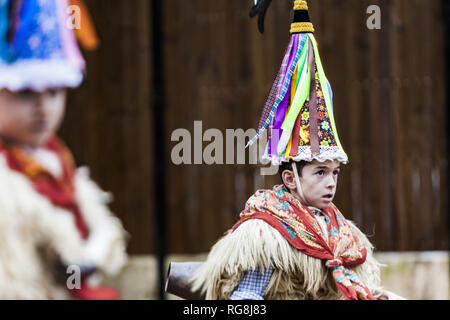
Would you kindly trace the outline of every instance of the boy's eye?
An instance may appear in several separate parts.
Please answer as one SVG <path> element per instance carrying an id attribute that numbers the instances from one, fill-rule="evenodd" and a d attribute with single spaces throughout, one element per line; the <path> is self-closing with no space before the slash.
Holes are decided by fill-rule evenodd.
<path id="1" fill-rule="evenodd" d="M 339 173 L 338 169 L 337 171 L 336 169 L 333 173 L 334 175 L 338 175 Z"/>
<path id="2" fill-rule="evenodd" d="M 30 90 L 23 90 L 18 93 L 18 94 L 20 97 L 24 99 L 32 98 L 37 94 L 34 91 Z"/>
<path id="3" fill-rule="evenodd" d="M 321 170 L 315 173 L 318 175 L 321 176 L 324 174 L 324 170 Z"/>
<path id="4" fill-rule="evenodd" d="M 59 91 L 56 89 L 50 89 L 47 91 L 50 96 L 53 97 L 57 95 Z"/>

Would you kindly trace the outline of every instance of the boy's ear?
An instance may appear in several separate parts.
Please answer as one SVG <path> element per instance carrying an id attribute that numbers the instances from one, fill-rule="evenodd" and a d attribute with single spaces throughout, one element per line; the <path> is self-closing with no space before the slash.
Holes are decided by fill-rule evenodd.
<path id="1" fill-rule="evenodd" d="M 294 189 L 295 191 L 296 187 L 295 178 L 293 171 L 289 170 L 284 170 L 282 173 L 282 179 L 285 186 L 291 190 Z"/>

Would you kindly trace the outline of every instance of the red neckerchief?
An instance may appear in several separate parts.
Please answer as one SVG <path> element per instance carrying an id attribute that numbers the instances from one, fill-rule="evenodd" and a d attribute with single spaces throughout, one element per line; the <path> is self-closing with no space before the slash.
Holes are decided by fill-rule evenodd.
<path id="1" fill-rule="evenodd" d="M 5 144 L 0 139 L 0 152 L 5 155 L 9 168 L 26 176 L 30 181 L 37 192 L 45 197 L 56 206 L 60 207 L 69 211 L 74 215 L 76 226 L 82 238 L 87 240 L 88 234 L 88 228 L 75 197 L 75 188 L 74 184 L 75 166 L 73 158 L 67 147 L 56 137 L 52 137 L 45 145 L 45 148 L 52 151 L 59 157 L 63 170 L 63 175 L 57 178 L 33 159 L 26 155 L 22 149 L 12 144 Z"/>
<path id="2" fill-rule="evenodd" d="M 352 266 L 359 265 L 365 262 L 367 251 L 356 235 L 354 235 L 349 224 L 336 207 L 332 204 L 327 209 L 323 210 L 328 231 L 328 238 L 326 238 L 313 214 L 307 207 L 303 205 L 280 184 L 271 190 L 259 190 L 249 199 L 240 215 L 240 221 L 233 227 L 233 231 L 246 221 L 250 219 L 262 219 L 280 232 L 283 236 L 293 247 L 310 256 L 325 260 L 327 267 L 331 270 L 338 289 L 345 298 L 350 300 L 363 299 L 375 299 L 365 285 L 361 283 L 354 271 L 346 268 Z"/>

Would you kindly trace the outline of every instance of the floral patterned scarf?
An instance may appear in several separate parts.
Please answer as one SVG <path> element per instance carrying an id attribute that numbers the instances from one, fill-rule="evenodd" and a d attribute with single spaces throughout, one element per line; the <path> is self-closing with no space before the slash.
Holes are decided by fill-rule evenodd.
<path id="1" fill-rule="evenodd" d="M 303 205 L 281 185 L 277 185 L 271 190 L 259 190 L 249 199 L 240 215 L 240 221 L 233 227 L 233 231 L 244 222 L 250 219 L 262 219 L 278 230 L 293 247 L 310 256 L 326 261 L 326 267 L 332 270 L 332 274 L 339 291 L 347 300 L 376 300 L 366 286 L 360 281 L 355 272 L 347 267 L 359 265 L 365 262 L 367 251 L 356 235 L 354 235 L 349 224 L 336 207 L 332 203 L 327 209 L 323 211 L 328 231 L 328 237 L 326 238 L 313 214 L 307 207 Z"/>

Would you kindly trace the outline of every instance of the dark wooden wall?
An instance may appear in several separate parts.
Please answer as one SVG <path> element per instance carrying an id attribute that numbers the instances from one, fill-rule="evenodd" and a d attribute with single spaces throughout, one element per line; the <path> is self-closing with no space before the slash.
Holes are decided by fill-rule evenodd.
<path id="1" fill-rule="evenodd" d="M 252 165 L 175 165 L 170 162 L 171 149 L 178 143 L 170 141 L 171 133 L 178 128 L 186 128 L 194 138 L 194 121 L 201 120 L 203 129 L 217 128 L 225 134 L 225 129 L 254 128 L 289 39 L 292 0 L 274 0 L 266 19 L 265 35 L 257 33 L 256 22 L 247 17 L 252 0 L 164 0 L 164 47 L 154 48 L 151 37 L 151 2 L 146 0 L 89 0 L 89 4 L 102 40 L 102 47 L 96 52 L 87 54 L 88 76 L 84 86 L 72 92 L 62 135 L 73 149 L 79 162 L 90 166 L 93 175 L 102 186 L 116 195 L 113 207 L 131 234 L 130 253 L 155 253 L 155 206 L 153 178 L 156 166 L 164 166 L 167 179 L 167 213 L 170 253 L 204 253 L 237 219 L 247 198 L 258 188 L 271 186 L 279 181 L 277 176 L 263 177 L 259 175 L 259 167 Z M 336 123 L 344 147 L 351 161 L 342 171 L 335 202 L 344 214 L 355 221 L 380 250 L 448 250 L 447 151 L 447 107 L 444 38 L 444 18 L 441 1 L 397 0 L 316 0 L 310 1 L 310 12 L 324 67 L 333 89 Z M 164 52 L 166 151 L 167 163 L 154 163 L 152 123 L 152 53 L 159 48 Z M 373 4 L 381 6 L 382 30 L 368 30 L 366 8 Z"/>
<path id="2" fill-rule="evenodd" d="M 61 133 L 73 151 L 80 165 L 89 165 L 92 175 L 102 187 L 114 194 L 113 210 L 120 217 L 131 236 L 129 247 L 132 253 L 148 253 L 154 251 L 154 232 L 153 223 L 155 215 L 153 194 L 155 187 L 152 183 L 154 173 L 153 152 L 151 98 L 151 47 L 149 33 L 151 24 L 149 7 L 150 2 L 146 0 L 134 0 L 130 1 L 120 0 L 109 1 L 99 0 L 85 1 L 95 19 L 95 23 L 101 40 L 101 47 L 95 52 L 84 53 L 87 61 L 87 78 L 82 87 L 70 93 L 66 119 Z"/>

